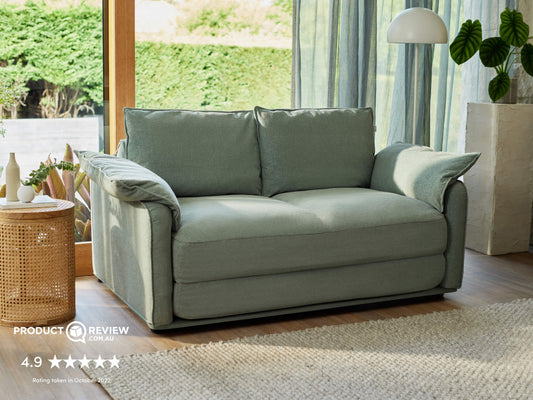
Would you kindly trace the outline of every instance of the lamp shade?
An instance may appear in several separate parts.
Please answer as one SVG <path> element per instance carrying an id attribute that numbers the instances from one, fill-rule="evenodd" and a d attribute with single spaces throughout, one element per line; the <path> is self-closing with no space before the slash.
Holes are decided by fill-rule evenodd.
<path id="1" fill-rule="evenodd" d="M 414 7 L 403 11 L 395 17 L 388 28 L 387 37 L 387 41 L 391 43 L 446 43 L 448 40 L 448 34 L 447 29 L 443 21 L 436 13 L 429 9 L 420 7 Z"/>

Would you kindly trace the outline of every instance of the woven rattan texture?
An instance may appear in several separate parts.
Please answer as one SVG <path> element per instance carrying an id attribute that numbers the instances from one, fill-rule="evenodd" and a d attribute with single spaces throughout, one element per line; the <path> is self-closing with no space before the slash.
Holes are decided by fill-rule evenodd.
<path id="1" fill-rule="evenodd" d="M 72 319 L 75 314 L 75 278 L 74 255 L 74 209 L 71 203 L 61 201 L 57 209 L 32 209 L 30 213 L 5 213 L 0 210 L 0 325 L 10 325 L 33 326 L 55 324 Z M 11 219 L 15 214 L 20 218 Z"/>

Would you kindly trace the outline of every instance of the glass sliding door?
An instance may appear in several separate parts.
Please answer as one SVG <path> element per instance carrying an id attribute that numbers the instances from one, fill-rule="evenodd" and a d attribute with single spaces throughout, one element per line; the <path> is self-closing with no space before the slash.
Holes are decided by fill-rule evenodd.
<path id="1" fill-rule="evenodd" d="M 15 0 L 0 0 L 0 34 L 3 39 L 0 44 L 0 85 L 17 89 L 19 95 L 14 104 L 7 108 L 3 106 L 2 113 L 4 119 L 5 137 L 0 137 L 0 165 L 5 165 L 10 152 L 15 152 L 21 171 L 22 178 L 49 158 L 63 159 L 67 142 L 72 148 L 98 151 L 103 148 L 103 102 L 102 11 L 101 0 L 48 0 L 34 3 Z"/>
<path id="2" fill-rule="evenodd" d="M 103 110 L 103 55 L 102 2 L 98 0 L 46 0 L 35 2 L 16 0 L 0 0 L 0 97 L 3 137 L 0 135 L 0 165 L 6 166 L 10 152 L 15 152 L 22 180 L 28 178 L 31 171 L 37 169 L 42 163 L 66 160 L 78 161 L 71 151 L 72 149 L 100 151 L 104 148 Z M 34 188 L 41 193 L 76 202 L 76 241 L 90 241 L 90 197 L 87 179 L 77 186 L 77 192 L 66 190 L 70 182 L 82 174 L 76 170 L 70 177 L 63 176 L 62 181 L 45 181 Z M 5 182 L 5 175 L 0 180 L 0 188 Z"/>

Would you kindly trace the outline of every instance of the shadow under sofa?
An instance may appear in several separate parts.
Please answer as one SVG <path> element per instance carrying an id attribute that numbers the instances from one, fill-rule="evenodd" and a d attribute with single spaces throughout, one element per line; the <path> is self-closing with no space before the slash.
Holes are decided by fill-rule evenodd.
<path id="1" fill-rule="evenodd" d="M 223 112 L 201 111 L 125 109 L 126 140 L 121 143 L 118 157 L 79 151 L 80 163 L 91 179 L 93 242 L 93 262 L 95 274 L 154 330 L 167 329 L 399 299 L 435 295 L 457 290 L 462 282 L 467 198 L 465 187 L 457 178 L 469 169 L 480 154 L 456 154 L 437 152 L 421 146 L 394 143 L 375 155 L 373 118 L 371 109 L 327 109 L 271 110 L 257 107 L 252 111 Z"/>

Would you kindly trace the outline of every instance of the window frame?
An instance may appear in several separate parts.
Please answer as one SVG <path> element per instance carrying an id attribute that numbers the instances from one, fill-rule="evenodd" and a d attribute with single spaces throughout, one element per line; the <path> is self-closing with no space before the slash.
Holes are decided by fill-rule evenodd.
<path id="1" fill-rule="evenodd" d="M 115 153 L 119 142 L 126 137 L 123 120 L 123 107 L 135 107 L 135 0 L 103 0 L 104 66 L 104 105 L 105 153 L 111 154 Z"/>

